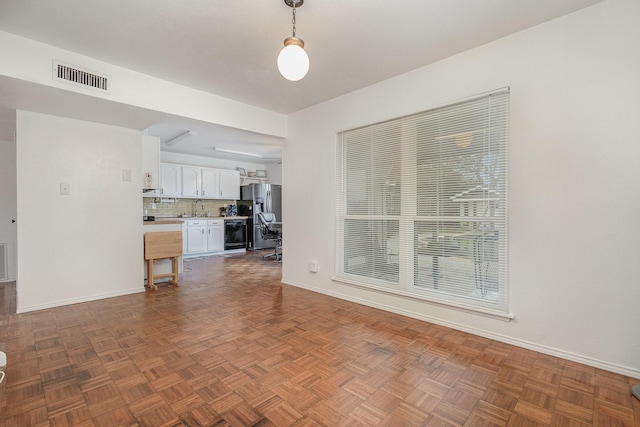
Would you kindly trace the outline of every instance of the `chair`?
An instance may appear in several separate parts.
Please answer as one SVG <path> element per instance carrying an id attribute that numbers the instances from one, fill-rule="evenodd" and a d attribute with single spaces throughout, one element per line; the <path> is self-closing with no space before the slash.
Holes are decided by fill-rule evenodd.
<path id="1" fill-rule="evenodd" d="M 148 232 L 144 234 L 144 258 L 147 262 L 147 283 L 146 287 L 153 290 L 157 290 L 157 286 L 154 283 L 155 279 L 160 278 L 171 277 L 169 283 L 179 287 L 178 257 L 182 256 L 182 232 L 178 231 L 173 232 Z M 154 264 L 156 260 L 170 258 L 172 262 L 172 272 L 167 274 L 154 274 Z"/>
<path id="2" fill-rule="evenodd" d="M 260 222 L 260 227 L 262 238 L 266 240 L 275 240 L 275 247 L 274 252 L 263 256 L 263 258 L 274 256 L 276 261 L 281 261 L 282 257 L 281 251 L 282 239 L 282 223 L 277 221 L 275 214 L 271 213 L 260 212 L 258 215 Z"/>

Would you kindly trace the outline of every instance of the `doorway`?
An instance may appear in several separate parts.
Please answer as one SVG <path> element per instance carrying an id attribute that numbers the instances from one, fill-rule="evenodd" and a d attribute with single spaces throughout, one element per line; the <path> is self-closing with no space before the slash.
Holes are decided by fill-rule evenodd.
<path id="1" fill-rule="evenodd" d="M 16 149 L 15 137 L 13 141 L 0 141 L 0 352 L 4 353 L 1 358 L 4 365 L 11 328 L 9 320 L 11 315 L 16 313 L 16 269 L 17 263 L 16 259 L 17 233 L 16 225 L 17 207 Z M 2 421 L 2 414 L 5 403 L 6 390 L 4 373 L 0 373 L 0 421 Z"/>
<path id="2" fill-rule="evenodd" d="M 17 229 L 16 225 L 17 207 L 17 189 L 16 166 L 16 145 L 15 141 L 0 141 L 0 283 L 15 281 L 16 277 L 16 261 Z"/>

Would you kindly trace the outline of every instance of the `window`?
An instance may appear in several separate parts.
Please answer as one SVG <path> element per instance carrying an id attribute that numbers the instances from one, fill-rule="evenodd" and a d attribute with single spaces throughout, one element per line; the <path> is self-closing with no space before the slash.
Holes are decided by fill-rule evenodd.
<path id="1" fill-rule="evenodd" d="M 381 288 L 388 291 L 498 315 L 506 315 L 508 311 L 507 284 L 507 211 L 509 90 L 505 89 L 424 112 L 339 133 L 337 137 L 336 245 L 336 279 L 359 285 Z"/>

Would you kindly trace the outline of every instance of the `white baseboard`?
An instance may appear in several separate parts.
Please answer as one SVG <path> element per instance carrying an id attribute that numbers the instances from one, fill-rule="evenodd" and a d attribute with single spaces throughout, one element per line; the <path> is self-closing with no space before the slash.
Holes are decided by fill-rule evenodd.
<path id="1" fill-rule="evenodd" d="M 18 307 L 17 312 L 18 314 L 52 308 L 69 305 L 86 302 L 99 300 L 109 298 L 143 292 L 145 292 L 145 288 L 139 285 L 138 287 L 126 290 L 110 293 L 100 294 L 82 298 L 73 299 L 56 301 L 46 304 L 23 307 Z"/>
<path id="2" fill-rule="evenodd" d="M 283 278 L 282 283 L 344 300 L 398 314 L 461 331 L 515 346 L 520 347 L 601 369 L 634 378 L 640 378 L 640 369 L 628 367 L 551 347 L 475 328 L 426 315 L 405 310 L 399 309 L 395 307 L 377 303 L 347 295 L 307 286 L 303 284 Z"/>

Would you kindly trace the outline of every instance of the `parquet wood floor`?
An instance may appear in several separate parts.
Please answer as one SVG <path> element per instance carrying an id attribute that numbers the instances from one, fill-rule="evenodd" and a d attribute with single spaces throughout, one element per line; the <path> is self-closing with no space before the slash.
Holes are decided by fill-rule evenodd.
<path id="1" fill-rule="evenodd" d="M 2 389 L 0 426 L 176 426 L 627 426 L 640 425 L 640 402 L 629 394 L 633 379 L 435 325 L 280 284 L 281 264 L 263 260 L 259 252 L 245 257 L 199 259 L 186 262 L 187 271 L 181 276 L 181 287 L 160 286 L 160 290 L 35 312 L 0 316 L 0 342 L 5 342 L 9 358 L 7 380 Z"/>

